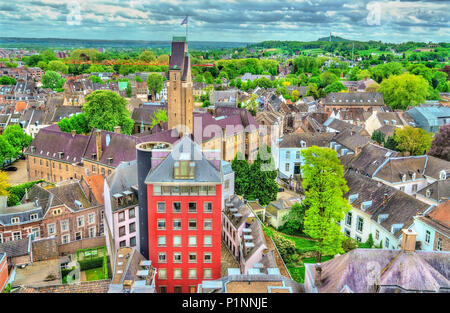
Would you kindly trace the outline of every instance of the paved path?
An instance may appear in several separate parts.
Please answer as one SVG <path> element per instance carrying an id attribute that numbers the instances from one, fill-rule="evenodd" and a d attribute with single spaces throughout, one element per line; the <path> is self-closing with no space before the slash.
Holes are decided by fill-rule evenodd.
<path id="1" fill-rule="evenodd" d="M 10 166 L 17 167 L 17 171 L 6 172 L 10 179 L 9 184 L 14 185 L 22 184 L 23 183 L 28 182 L 28 176 L 26 164 L 26 160 L 19 160 L 15 162 Z"/>

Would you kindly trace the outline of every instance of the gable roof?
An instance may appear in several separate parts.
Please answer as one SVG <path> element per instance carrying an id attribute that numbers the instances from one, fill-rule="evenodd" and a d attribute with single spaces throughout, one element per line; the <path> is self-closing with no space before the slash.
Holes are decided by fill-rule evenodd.
<path id="1" fill-rule="evenodd" d="M 0 252 L 6 253 L 7 257 L 16 257 L 28 255 L 31 253 L 31 237 L 27 237 L 19 240 L 14 240 L 2 243 L 0 243 Z"/>
<path id="2" fill-rule="evenodd" d="M 374 178 L 377 178 L 390 183 L 402 182 L 402 175 L 406 175 L 407 180 L 411 180 L 414 172 L 416 176 L 416 179 L 423 178 L 423 173 L 424 175 L 427 160 L 427 156 L 413 156 L 411 157 L 400 157 L 390 158 L 375 171 L 373 175 Z"/>
<path id="3" fill-rule="evenodd" d="M 331 140 L 335 134 L 330 132 L 328 133 L 293 133 L 285 135 L 282 140 L 279 144 L 279 148 L 301 148 L 301 141 L 305 141 L 306 147 L 310 147 L 314 145 L 321 147 L 328 147 Z"/>

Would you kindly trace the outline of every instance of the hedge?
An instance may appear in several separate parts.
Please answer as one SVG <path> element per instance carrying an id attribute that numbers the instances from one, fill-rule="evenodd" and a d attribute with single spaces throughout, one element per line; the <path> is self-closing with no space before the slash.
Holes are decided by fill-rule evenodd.
<path id="1" fill-rule="evenodd" d="M 8 202 L 8 206 L 13 206 L 18 205 L 20 204 L 20 200 L 24 197 L 25 193 L 25 189 L 29 189 L 28 190 L 38 183 L 44 182 L 44 180 L 39 180 L 35 181 L 29 182 L 22 184 L 8 187 L 7 190 L 9 193 Z"/>
<path id="2" fill-rule="evenodd" d="M 102 257 L 96 257 L 98 258 L 94 258 L 85 260 L 78 261 L 80 265 L 80 271 L 84 271 L 90 269 L 101 267 L 103 266 L 104 258 Z"/>
<path id="3" fill-rule="evenodd" d="M 289 257 L 296 252 L 296 249 L 295 244 L 293 241 L 286 238 L 274 232 L 273 236 L 273 240 L 279 251 L 283 260 L 289 260 Z"/>

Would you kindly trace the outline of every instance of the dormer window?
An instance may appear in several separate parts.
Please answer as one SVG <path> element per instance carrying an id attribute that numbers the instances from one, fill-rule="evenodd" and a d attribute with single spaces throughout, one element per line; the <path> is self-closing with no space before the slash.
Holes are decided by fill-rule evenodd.
<path id="1" fill-rule="evenodd" d="M 443 169 L 440 173 L 440 180 L 445 180 L 446 178 L 446 171 L 444 170 Z"/>
<path id="2" fill-rule="evenodd" d="M 20 222 L 20 218 L 18 217 L 14 217 L 12 218 L 11 219 L 11 224 L 18 224 Z"/>
<path id="3" fill-rule="evenodd" d="M 432 193 L 430 189 L 427 189 L 426 192 L 426 197 L 429 198 L 431 197 L 431 193 Z"/>
<path id="4" fill-rule="evenodd" d="M 406 174 L 402 174 L 402 182 L 406 182 L 407 179 Z"/>
<path id="5" fill-rule="evenodd" d="M 61 158 L 61 160 L 64 156 L 64 152 L 58 152 L 59 158 Z"/>
<path id="6" fill-rule="evenodd" d="M 39 219 L 38 218 L 38 214 L 36 213 L 32 213 L 34 214 L 30 214 L 30 219 L 31 221 Z"/>
<path id="7" fill-rule="evenodd" d="M 416 174 L 414 171 L 412 174 L 412 180 L 415 180 L 416 178 Z"/>
<path id="8" fill-rule="evenodd" d="M 181 160 L 174 163 L 174 179 L 194 179 L 195 177 L 195 162 L 193 162 L 189 160 Z"/>
<path id="9" fill-rule="evenodd" d="M 304 148 L 306 147 L 306 142 L 302 140 L 300 143 L 301 143 L 301 147 Z"/>

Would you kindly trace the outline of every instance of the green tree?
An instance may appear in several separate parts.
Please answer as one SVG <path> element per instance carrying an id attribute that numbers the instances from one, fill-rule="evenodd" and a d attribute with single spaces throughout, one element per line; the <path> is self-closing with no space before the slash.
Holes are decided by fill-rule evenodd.
<path id="1" fill-rule="evenodd" d="M 16 84 L 16 80 L 15 79 L 8 76 L 4 76 L 0 77 L 0 85 L 14 85 Z"/>
<path id="2" fill-rule="evenodd" d="M 136 82 L 143 82 L 143 80 L 140 76 L 136 76 L 135 79 Z"/>
<path id="3" fill-rule="evenodd" d="M 375 130 L 372 135 L 371 138 L 373 140 L 382 145 L 385 141 L 385 135 L 379 130 Z"/>
<path id="4" fill-rule="evenodd" d="M 398 128 L 395 130 L 393 138 L 397 145 L 397 150 L 403 152 L 408 152 L 414 156 L 426 154 L 430 148 L 433 136 L 425 130 L 421 128 L 416 128 L 409 126 L 407 126 L 402 129 Z"/>
<path id="5" fill-rule="evenodd" d="M 147 85 L 152 95 L 152 99 L 155 100 L 156 96 L 157 93 L 158 95 L 161 91 L 163 87 L 163 83 L 164 79 L 161 75 L 157 74 L 149 74 L 147 78 Z"/>
<path id="6" fill-rule="evenodd" d="M 283 221 L 285 221 L 285 223 L 282 227 L 283 232 L 290 234 L 303 233 L 304 219 L 305 215 L 306 207 L 300 203 L 295 203 L 290 209 L 289 213 L 284 216 L 283 217 Z"/>
<path id="7" fill-rule="evenodd" d="M 278 187 L 276 180 L 278 172 L 275 165 L 271 152 L 271 148 L 264 144 L 259 147 L 259 148 L 256 160 L 251 164 L 250 169 L 249 181 L 250 183 L 245 195 L 246 199 L 256 200 L 257 198 L 261 205 L 267 205 L 272 201 L 276 200 L 278 191 Z"/>
<path id="8" fill-rule="evenodd" d="M 319 86 L 324 88 L 337 81 L 338 80 L 337 76 L 330 72 L 325 72 L 320 75 L 321 82 L 321 86 Z"/>
<path id="9" fill-rule="evenodd" d="M 157 111 L 153 113 L 151 124 L 151 128 L 152 128 L 161 122 L 168 122 L 168 120 L 167 111 L 163 109 L 158 109 Z"/>
<path id="10" fill-rule="evenodd" d="M 256 100 L 258 99 L 258 96 L 256 94 L 252 94 L 250 98 L 247 102 L 246 105 L 246 109 L 250 112 L 252 116 L 256 116 L 256 115 L 258 108 L 258 104 Z"/>
<path id="11" fill-rule="evenodd" d="M 337 81 L 336 81 L 325 87 L 324 92 L 327 94 L 333 92 L 338 92 L 347 90 L 347 88 L 341 82 Z"/>
<path id="12" fill-rule="evenodd" d="M 42 82 L 43 88 L 50 88 L 54 90 L 56 90 L 62 88 L 65 82 L 65 79 L 60 76 L 57 72 L 53 71 L 48 71 L 43 75 Z"/>
<path id="13" fill-rule="evenodd" d="M 64 74 L 67 74 L 69 69 L 69 67 L 64 63 L 61 61 L 55 60 L 49 62 L 46 68 L 46 71 L 51 71 L 60 72 Z"/>
<path id="14" fill-rule="evenodd" d="M 4 162 L 11 159 L 12 158 L 17 156 L 16 151 L 14 148 L 2 134 L 0 137 L 0 168 L 3 167 Z"/>
<path id="15" fill-rule="evenodd" d="M 127 107 L 127 103 L 125 99 L 114 92 L 105 90 L 101 90 L 99 91 L 95 91 L 86 97 L 86 102 L 82 109 L 83 112 L 86 116 L 89 128 L 96 128 L 109 131 L 113 131 L 115 126 L 120 126 L 122 133 L 131 134 L 134 122 L 130 117 L 130 113 Z"/>
<path id="16" fill-rule="evenodd" d="M 309 83 L 306 89 L 306 96 L 313 96 L 315 100 L 316 99 L 320 98 L 320 93 L 317 84 L 313 83 Z"/>
<path id="17" fill-rule="evenodd" d="M 244 156 L 241 152 L 238 152 L 235 157 L 231 162 L 231 166 L 235 174 L 235 193 L 242 196 L 246 194 L 250 184 L 249 178 L 250 174 L 250 167 Z"/>
<path id="18" fill-rule="evenodd" d="M 378 90 L 378 91 L 382 93 L 386 104 L 395 110 L 398 109 L 404 110 L 409 106 L 415 106 L 424 102 L 428 94 L 428 82 L 423 77 L 414 75 L 409 73 L 405 73 L 400 75 L 394 75 L 382 81 Z"/>
<path id="19" fill-rule="evenodd" d="M 88 78 L 94 83 L 98 83 L 103 84 L 105 83 L 100 77 L 93 75 Z"/>
<path id="20" fill-rule="evenodd" d="M 77 135 L 78 134 L 86 134 L 90 132 L 89 124 L 85 114 L 82 113 L 76 114 L 69 118 L 65 118 L 58 122 L 58 125 L 61 131 L 70 133 L 72 130 L 76 130 Z"/>
<path id="21" fill-rule="evenodd" d="M 129 99 L 132 95 L 132 88 L 130 82 L 128 81 L 126 89 L 125 90 L 128 98 L 129 96 Z"/>
<path id="22" fill-rule="evenodd" d="M 149 50 L 145 50 L 139 55 L 138 59 L 141 61 L 147 62 L 151 62 L 156 60 L 156 56 L 153 52 Z"/>
<path id="23" fill-rule="evenodd" d="M 32 137 L 25 133 L 21 127 L 20 125 L 16 124 L 15 125 L 11 125 L 7 127 L 4 131 L 2 136 L 4 137 L 15 150 L 18 154 L 19 152 L 23 153 L 23 150 L 29 146 L 32 141 Z"/>
<path id="24" fill-rule="evenodd" d="M 339 160 L 336 151 L 328 148 L 313 147 L 301 151 L 304 162 L 302 166 L 303 186 L 305 193 L 305 198 L 303 203 L 308 208 L 305 213 L 304 224 L 304 229 L 305 233 L 317 240 L 317 250 L 316 261 L 320 262 L 322 255 L 332 255 L 344 252 L 342 248 L 342 242 L 344 237 L 340 230 L 339 221 L 343 220 L 345 215 L 351 208 L 348 202 L 342 195 L 348 191 L 347 183 L 344 178 L 344 169 Z"/>
<path id="25" fill-rule="evenodd" d="M 369 70 L 363 70 L 356 74 L 357 81 L 358 80 L 363 80 L 367 78 L 370 78 L 371 76 L 371 74 Z"/>
<path id="26" fill-rule="evenodd" d="M 41 58 L 44 62 L 49 63 L 50 61 L 57 60 L 56 53 L 52 50 L 46 50 L 41 54 Z"/>
<path id="27" fill-rule="evenodd" d="M 397 144 L 393 137 L 394 136 L 390 136 L 386 141 L 385 140 L 384 147 L 391 150 L 397 151 Z"/>
<path id="28" fill-rule="evenodd" d="M 294 89 L 291 93 L 291 98 L 292 102 L 296 102 L 300 97 L 300 92 L 296 89 Z"/>

